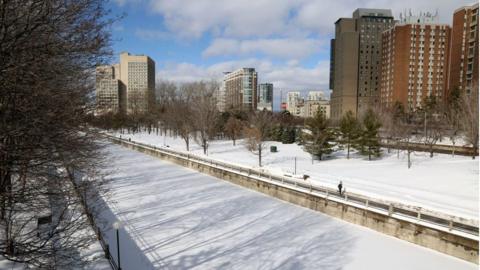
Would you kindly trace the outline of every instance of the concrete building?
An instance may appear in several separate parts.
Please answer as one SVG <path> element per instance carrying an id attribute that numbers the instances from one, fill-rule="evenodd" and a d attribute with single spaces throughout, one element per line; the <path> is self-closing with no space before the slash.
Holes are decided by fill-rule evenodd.
<path id="1" fill-rule="evenodd" d="M 300 108 L 300 103 L 303 103 L 303 99 L 301 99 L 300 92 L 294 91 L 296 92 L 288 92 L 287 95 L 287 107 L 286 109 L 293 115 L 300 116 L 301 113 Z"/>
<path id="2" fill-rule="evenodd" d="M 222 81 L 216 93 L 217 107 L 220 112 L 225 112 L 226 110 L 225 100 L 226 96 L 225 89 L 225 81 Z"/>
<path id="3" fill-rule="evenodd" d="M 381 104 L 385 107 L 390 107 L 396 102 L 401 102 L 407 110 L 412 111 L 420 107 L 426 98 L 432 96 L 438 101 L 444 100 L 447 84 L 450 29 L 449 25 L 436 23 L 436 17 L 427 13 L 420 16 L 410 16 L 402 18 L 398 24 L 383 33 L 381 85 Z"/>
<path id="4" fill-rule="evenodd" d="M 257 110 L 257 73 L 254 68 L 242 68 L 232 72 L 225 72 L 224 78 L 225 92 L 225 109 L 239 108 L 249 110 Z"/>
<path id="5" fill-rule="evenodd" d="M 258 100 L 257 109 L 260 110 L 264 110 L 272 111 L 273 109 L 273 84 L 269 83 L 258 84 Z"/>
<path id="6" fill-rule="evenodd" d="M 126 98 L 127 112 L 130 113 L 140 113 L 148 111 L 153 105 L 155 101 L 155 63 L 150 57 L 143 55 L 132 55 L 126 52 L 122 52 L 120 55 L 120 79 L 126 88 L 126 92 L 127 100 Z"/>
<path id="7" fill-rule="evenodd" d="M 115 75 L 115 67 L 106 65 L 107 66 L 100 66 L 96 68 L 96 110 L 95 114 L 116 113 L 121 111 L 125 108 L 123 103 L 125 95 L 124 93 L 121 93 L 121 88 L 119 79 Z"/>
<path id="8" fill-rule="evenodd" d="M 478 86 L 478 68 L 479 64 L 478 59 L 478 32 L 479 34 L 478 26 L 479 6 L 477 2 L 476 4 L 459 8 L 454 12 L 453 19 L 451 44 L 450 57 L 450 61 L 449 84 L 447 90 L 450 91 L 456 88 L 465 93 L 470 94 L 474 86 Z"/>
<path id="9" fill-rule="evenodd" d="M 307 99 L 305 99 L 301 96 L 300 92 L 287 92 L 287 110 L 294 116 L 306 118 L 310 117 L 314 117 L 319 110 L 324 114 L 326 118 L 330 118 L 330 101 L 324 99 L 322 91 L 310 91 L 307 96 Z"/>
<path id="10" fill-rule="evenodd" d="M 96 73 L 97 113 L 106 111 L 135 113 L 140 113 L 147 112 L 153 105 L 155 101 L 155 63 L 150 57 L 142 55 L 132 55 L 123 51 L 120 55 L 120 63 L 110 66 L 102 66 L 97 68 Z M 108 106 L 110 109 L 106 109 Z"/>
<path id="11" fill-rule="evenodd" d="M 314 117 L 319 110 L 328 120 L 330 117 L 330 102 L 327 100 L 306 100 L 304 104 L 304 112 L 302 116 L 306 118 L 310 117 Z"/>
<path id="12" fill-rule="evenodd" d="M 324 95 L 322 91 L 311 91 L 307 93 L 309 94 L 308 95 L 307 100 L 311 101 L 318 100 L 316 101 L 321 100 L 325 100 Z"/>
<path id="13" fill-rule="evenodd" d="M 379 102 L 380 82 L 381 41 L 382 36 L 381 33 L 395 25 L 391 11 L 387 9 L 358 9 L 353 12 L 352 18 L 340 18 L 335 23 L 335 38 L 331 42 L 331 55 L 330 88 L 333 90 L 331 96 L 331 117 L 334 119 L 340 119 L 345 112 L 352 111 L 355 115 L 360 114 L 369 107 L 374 106 Z"/>

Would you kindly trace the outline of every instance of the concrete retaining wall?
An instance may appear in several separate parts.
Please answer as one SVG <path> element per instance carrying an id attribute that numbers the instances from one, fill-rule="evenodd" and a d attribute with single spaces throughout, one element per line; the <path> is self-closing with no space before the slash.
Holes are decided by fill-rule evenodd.
<path id="1" fill-rule="evenodd" d="M 379 232 L 447 254 L 471 262 L 478 264 L 479 246 L 479 241 L 446 232 L 442 230 L 438 230 L 418 224 L 399 219 L 370 210 L 357 207 L 330 200 L 317 196 L 274 184 L 258 180 L 248 176 L 203 164 L 156 151 L 152 149 L 147 149 L 141 146 L 117 140 L 112 140 L 113 142 L 134 150 L 178 164 L 218 178 L 268 195 L 300 206 L 306 207 L 349 222 L 370 228 Z"/>

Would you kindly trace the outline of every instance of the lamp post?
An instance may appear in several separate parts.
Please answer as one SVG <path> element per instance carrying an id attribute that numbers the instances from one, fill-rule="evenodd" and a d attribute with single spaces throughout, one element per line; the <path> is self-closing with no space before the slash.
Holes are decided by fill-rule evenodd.
<path id="1" fill-rule="evenodd" d="M 117 254 L 118 270 L 121 270 L 120 257 L 120 252 L 119 235 L 119 230 L 122 226 L 121 222 L 119 221 L 117 221 L 113 223 L 113 227 L 116 231 L 117 250 Z"/>

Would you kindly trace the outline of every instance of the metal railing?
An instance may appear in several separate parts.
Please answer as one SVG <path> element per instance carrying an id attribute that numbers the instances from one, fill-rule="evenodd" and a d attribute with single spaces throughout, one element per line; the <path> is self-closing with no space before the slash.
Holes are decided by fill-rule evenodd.
<path id="1" fill-rule="evenodd" d="M 435 229 L 439 229 L 443 231 L 469 238 L 478 241 L 479 231 L 478 220 L 464 218 L 438 212 L 419 207 L 407 205 L 390 201 L 376 199 L 359 194 L 349 192 L 341 195 L 337 190 L 292 177 L 273 174 L 243 166 L 187 153 L 134 141 L 124 138 L 120 138 L 106 134 L 106 137 L 113 141 L 127 143 L 160 153 L 192 162 L 243 175 L 256 180 L 270 183 L 323 198 L 329 201 L 333 201 L 382 214 Z"/>

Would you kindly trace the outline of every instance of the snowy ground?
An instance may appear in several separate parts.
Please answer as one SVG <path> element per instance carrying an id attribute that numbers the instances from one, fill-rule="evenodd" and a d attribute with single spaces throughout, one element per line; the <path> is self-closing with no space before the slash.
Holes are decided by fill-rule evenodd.
<path id="1" fill-rule="evenodd" d="M 89 263 L 82 268 L 84 270 L 112 270 L 108 260 L 105 259 L 103 250 L 99 242 L 95 241 L 87 248 L 89 249 L 84 249 L 80 250 L 82 257 L 86 258 Z M 3 256 L 0 256 L 0 270 L 18 270 L 25 269 L 25 265 L 21 263 L 18 263 L 6 260 Z M 90 230 L 87 232 L 82 231 L 77 233 L 83 233 L 94 234 L 93 230 Z"/>
<path id="2" fill-rule="evenodd" d="M 122 269 L 291 269 L 402 269 L 478 269 L 476 265 L 358 226 L 248 190 L 206 175 L 115 145 L 106 147 L 111 166 L 110 176 L 114 202 L 108 202 L 110 209 L 104 212 L 104 217 L 111 222 L 105 226 L 105 234 L 116 258 L 116 243 L 111 223 L 118 218 L 125 226 L 120 230 L 121 258 Z"/>
<path id="3" fill-rule="evenodd" d="M 312 162 L 311 156 L 296 144 L 283 144 L 279 142 L 267 142 L 267 146 L 264 152 L 263 161 L 264 167 L 274 173 L 294 172 L 295 158 L 297 159 L 297 174 L 304 173 L 311 176 L 310 180 L 319 184 L 335 188 L 339 181 L 343 181 L 344 187 L 349 191 L 381 199 L 385 199 L 423 207 L 433 210 L 464 217 L 478 219 L 479 185 L 479 165 L 478 160 L 472 160 L 471 157 L 457 156 L 453 157 L 446 154 L 435 154 L 434 158 L 430 158 L 428 153 L 416 152 L 412 154 L 413 167 L 407 169 L 407 158 L 405 152 L 401 151 L 398 158 L 395 149 L 390 153 L 384 152 L 383 157 L 378 160 L 370 161 L 364 157 L 354 154 L 351 159 L 347 161 L 345 151 L 335 152 L 328 160 Z M 233 146 L 231 141 L 212 141 L 210 145 L 208 154 L 210 158 L 254 167 L 258 166 L 258 157 L 246 149 L 241 141 L 237 141 L 237 145 Z M 123 134 L 122 137 L 145 143 L 160 146 L 167 145 L 172 149 L 185 151 L 185 142 L 179 138 L 164 137 L 153 134 Z M 190 149 L 192 153 L 203 155 L 203 149 L 192 141 Z M 277 146 L 279 153 L 269 153 L 270 144 Z"/>

